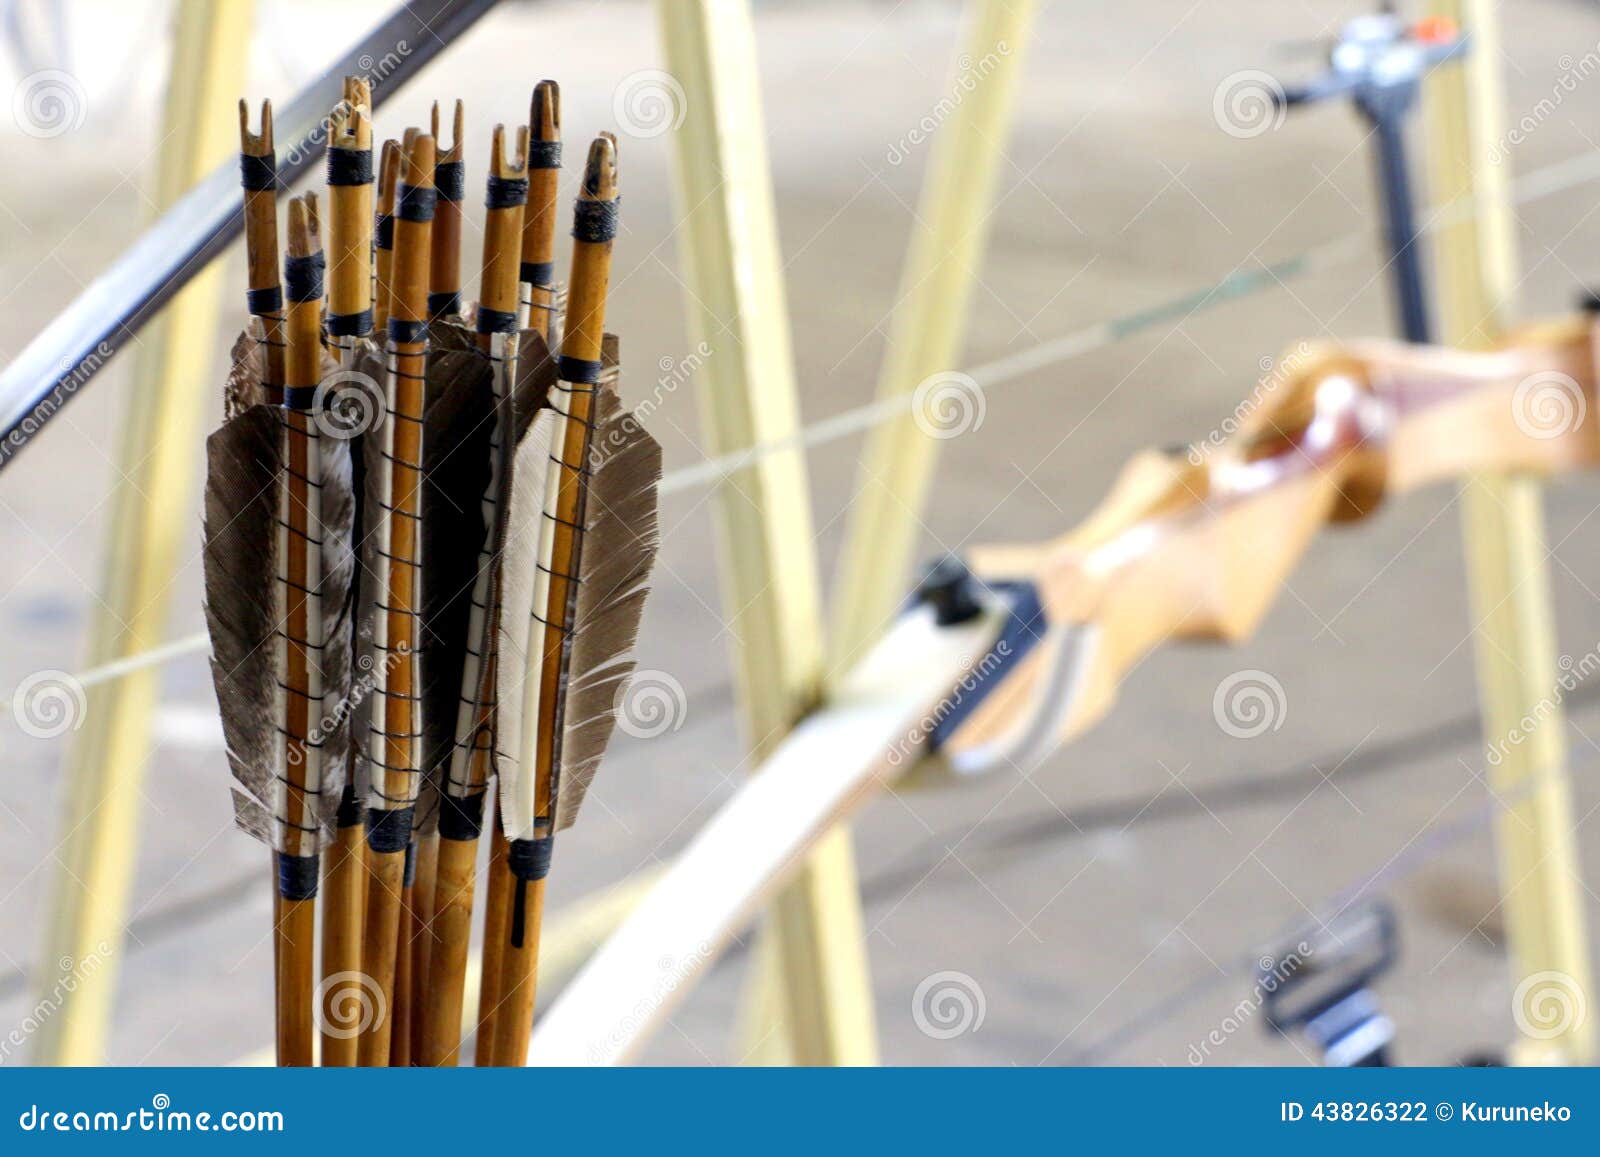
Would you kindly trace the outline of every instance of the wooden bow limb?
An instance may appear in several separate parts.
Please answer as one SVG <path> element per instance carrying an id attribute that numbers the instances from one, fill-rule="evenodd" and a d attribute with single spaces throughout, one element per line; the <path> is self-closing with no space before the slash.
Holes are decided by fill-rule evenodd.
<path id="1" fill-rule="evenodd" d="M 810 844 L 891 782 L 917 758 L 942 699 L 995 641 L 1000 616 L 989 613 L 963 624 L 941 628 L 927 608 L 919 608 L 896 623 L 844 681 L 830 704 L 799 724 L 750 781 L 693 839 L 631 916 L 598 951 L 536 1025 L 527 1055 L 530 1065 L 615 1064 L 631 1060 L 743 924 L 760 910 L 763 900 L 803 861 Z"/>
<path id="2" fill-rule="evenodd" d="M 934 746 L 957 771 L 1039 756 L 1106 714 L 1122 676 L 1153 648 L 1172 637 L 1242 641 L 1266 613 L 1288 573 L 1325 523 L 1367 517 L 1383 498 L 1481 470 L 1551 473 L 1600 464 L 1592 324 L 1585 318 L 1522 330 L 1500 350 L 1481 354 L 1377 342 L 1301 348 L 1280 384 L 1268 383 L 1244 406 L 1236 433 L 1172 453 L 1144 452 L 1131 461 L 1101 506 L 1076 529 L 1051 542 L 977 550 L 970 561 L 990 590 L 974 594 L 983 612 L 964 625 L 938 628 L 926 607 L 907 614 L 824 708 L 806 720 L 706 827 L 540 1021 L 528 1054 L 535 1064 L 617 1063 L 631 1059 L 736 931 L 799 863 L 820 834 Z"/>

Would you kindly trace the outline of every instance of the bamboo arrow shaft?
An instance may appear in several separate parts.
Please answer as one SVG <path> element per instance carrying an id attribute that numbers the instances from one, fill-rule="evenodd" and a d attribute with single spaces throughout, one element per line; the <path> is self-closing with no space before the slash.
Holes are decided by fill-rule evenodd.
<path id="1" fill-rule="evenodd" d="M 399 939 L 406 853 L 421 774 L 420 683 L 417 648 L 420 607 L 420 550 L 422 431 L 427 347 L 426 302 L 433 208 L 434 143 L 432 136 L 408 134 L 395 202 L 393 275 L 388 326 L 390 358 L 388 411 L 384 432 L 385 509 L 380 514 L 383 572 L 377 618 L 382 678 L 374 719 L 373 795 L 368 814 L 368 862 L 371 867 L 363 939 L 363 966 L 386 1011 L 396 1007 L 395 972 Z M 359 1040 L 358 1057 L 362 1065 L 384 1066 L 389 1061 L 394 1026 L 392 1015 L 377 1015 Z"/>
<path id="2" fill-rule="evenodd" d="M 276 952 L 279 1065 L 310 1066 L 314 1036 L 313 971 L 315 940 L 315 891 L 320 819 L 316 806 L 321 789 L 321 740 L 315 736 L 321 699 L 320 453 L 308 395 L 316 389 L 321 352 L 321 252 L 314 197 L 291 205 L 283 425 L 282 430 L 284 462 L 277 519 L 280 565 L 279 685 L 281 689 L 284 804 L 279 855 Z"/>
<path id="3" fill-rule="evenodd" d="M 262 378 L 268 403 L 280 402 L 284 374 L 284 314 L 279 262 L 276 165 L 271 102 L 262 102 L 260 134 L 249 132 L 247 104 L 240 100 L 241 174 L 244 190 L 244 218 L 246 245 L 247 300 L 251 314 L 260 320 L 264 358 Z"/>
<path id="4" fill-rule="evenodd" d="M 617 205 L 615 140 L 604 134 L 591 147 L 576 212 L 570 291 L 562 339 L 561 380 L 553 389 L 551 404 L 565 413 L 553 470 L 556 485 L 547 492 L 545 517 L 541 525 L 541 576 L 547 592 L 543 598 L 535 586 L 535 614 L 541 614 L 539 675 L 530 691 L 537 696 L 534 773 L 535 844 L 546 841 L 533 876 L 518 875 L 509 894 L 508 933 L 502 944 L 501 978 L 502 1004 L 495 1025 L 494 1063 L 518 1067 L 525 1061 L 536 996 L 536 962 L 559 770 L 564 670 L 580 559 L 595 393 L 601 368 L 609 271 Z"/>
<path id="5" fill-rule="evenodd" d="M 554 268 L 554 246 L 558 215 L 558 195 L 561 159 L 560 93 L 555 81 L 543 80 L 534 90 L 530 114 L 529 188 L 523 221 L 519 279 L 522 284 L 522 323 L 550 341 L 555 307 Z"/>
<path id="6" fill-rule="evenodd" d="M 372 330 L 374 193 L 370 94 L 364 81 L 350 77 L 345 84 L 344 99 L 332 114 L 329 165 L 329 331 L 343 370 L 352 370 L 357 346 Z M 362 757 L 353 743 L 346 771 L 346 792 L 337 815 L 335 835 L 324 857 L 322 939 L 321 1063 L 328 1067 L 350 1067 L 357 1062 L 356 1036 L 340 1027 L 343 1010 L 360 1000 L 359 986 L 362 913 L 365 901 L 364 841 L 360 810 L 354 795 L 356 761 Z"/>

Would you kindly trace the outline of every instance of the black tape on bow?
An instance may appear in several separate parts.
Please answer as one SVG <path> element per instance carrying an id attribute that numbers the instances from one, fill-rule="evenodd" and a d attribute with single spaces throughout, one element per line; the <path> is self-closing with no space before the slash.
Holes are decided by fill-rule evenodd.
<path id="1" fill-rule="evenodd" d="M 543 288 L 551 287 L 554 282 L 555 262 L 522 262 L 520 268 L 519 280 Z"/>
<path id="2" fill-rule="evenodd" d="M 401 184 L 398 190 L 396 210 L 396 219 L 420 223 L 433 221 L 438 193 L 432 186 L 416 186 Z"/>
<path id="3" fill-rule="evenodd" d="M 409 321 L 392 317 L 388 320 L 387 335 L 390 341 L 397 344 L 417 343 L 426 340 L 428 333 L 427 323 L 423 321 Z"/>
<path id="4" fill-rule="evenodd" d="M 394 244 L 394 220 L 391 214 L 378 214 L 375 218 L 375 244 L 378 249 L 392 249 Z"/>
<path id="5" fill-rule="evenodd" d="M 522 206 L 527 200 L 528 182 L 525 178 L 503 178 L 491 176 L 487 180 L 485 203 L 486 209 L 504 209 Z"/>
<path id="6" fill-rule="evenodd" d="M 276 161 L 274 152 L 262 156 L 240 153 L 241 184 L 246 191 L 266 191 L 274 189 L 277 184 Z"/>
<path id="7" fill-rule="evenodd" d="M 275 285 L 263 289 L 247 290 L 247 311 L 254 315 L 263 315 L 276 313 L 283 309 L 283 296 L 281 286 Z"/>
<path id="8" fill-rule="evenodd" d="M 391 854 L 404 852 L 410 843 L 414 817 L 414 807 L 407 807 L 393 810 L 369 808 L 366 815 L 366 829 L 368 844 L 371 850 L 380 854 Z"/>
<path id="9" fill-rule="evenodd" d="M 319 874 L 319 856 L 315 854 L 307 856 L 297 856 L 280 853 L 276 856 L 279 894 L 285 900 L 300 901 L 313 899 L 317 895 Z"/>
<path id="10" fill-rule="evenodd" d="M 464 199 L 465 183 L 465 164 L 461 161 L 438 162 L 435 167 L 434 180 L 439 198 L 451 202 L 459 202 Z"/>
<path id="11" fill-rule="evenodd" d="M 356 149 L 333 147 L 328 150 L 327 171 L 327 185 L 332 186 L 359 186 L 373 183 L 373 155 L 370 149 Z"/>
<path id="12" fill-rule="evenodd" d="M 620 198 L 608 201 L 579 200 L 576 204 L 572 237 L 579 242 L 596 243 L 608 242 L 615 239 L 619 217 Z"/>
<path id="13" fill-rule="evenodd" d="M 427 312 L 431 318 L 458 315 L 461 311 L 461 305 L 460 294 L 456 292 L 429 293 L 427 300 Z"/>
<path id="14" fill-rule="evenodd" d="M 475 841 L 481 836 L 485 799 L 485 793 L 480 791 L 459 799 L 447 794 L 441 795 L 438 829 L 442 838 L 458 841 Z"/>
<path id="15" fill-rule="evenodd" d="M 598 384 L 604 364 L 600 360 L 590 361 L 562 355 L 558 360 L 558 372 L 561 380 L 573 383 L 590 384 Z"/>
<path id="16" fill-rule="evenodd" d="M 558 140 L 553 141 L 535 140 L 529 143 L 528 163 L 529 169 L 557 169 L 561 168 L 562 152 L 562 143 Z"/>
<path id="17" fill-rule="evenodd" d="M 517 328 L 517 313 L 490 309 L 480 303 L 477 310 L 476 331 L 480 334 L 515 333 Z"/>
<path id="18" fill-rule="evenodd" d="M 286 296 L 290 302 L 299 303 L 319 301 L 323 297 L 325 263 L 320 253 L 307 256 L 286 258 L 284 267 Z"/>
<path id="19" fill-rule="evenodd" d="M 283 405 L 289 410 L 308 411 L 314 408 L 318 386 L 285 386 L 283 393 Z"/>

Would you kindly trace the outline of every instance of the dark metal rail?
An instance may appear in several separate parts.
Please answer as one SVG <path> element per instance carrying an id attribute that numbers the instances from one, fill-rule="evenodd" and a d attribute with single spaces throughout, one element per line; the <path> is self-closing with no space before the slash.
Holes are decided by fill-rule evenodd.
<path id="1" fill-rule="evenodd" d="M 243 231 L 242 203 L 236 162 L 230 159 L 183 196 L 19 354 L 0 376 L 0 468 L 4 467 L 94 376 L 120 347 Z M 286 186 L 307 171 L 326 149 L 325 117 L 341 98 L 343 77 L 362 74 L 371 80 L 374 106 L 379 106 L 408 79 L 477 22 L 497 0 L 409 0 L 378 25 L 283 110 L 274 110 L 279 180 Z"/>

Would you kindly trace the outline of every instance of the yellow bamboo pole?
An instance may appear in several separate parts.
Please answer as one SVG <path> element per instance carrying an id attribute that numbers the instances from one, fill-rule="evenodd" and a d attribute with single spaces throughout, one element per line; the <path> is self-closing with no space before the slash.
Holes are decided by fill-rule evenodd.
<path id="1" fill-rule="evenodd" d="M 61 994 L 61 1007 L 41 1025 L 33 1060 L 43 1064 L 96 1064 L 102 1060 L 124 932 L 151 719 L 159 688 L 160 670 L 152 666 L 89 690 L 86 717 L 66 766 L 67 799 L 40 981 L 45 994 Z M 97 666 L 155 646 L 163 639 L 169 584 L 178 567 L 180 546 L 195 526 L 193 492 L 206 392 L 217 385 L 210 371 L 218 323 L 220 267 L 197 275 L 140 337 L 132 389 L 122 427 L 101 603 L 90 628 L 88 663 Z M 238 79 L 245 74 L 253 5 L 249 0 L 180 0 L 155 209 L 162 211 L 236 149 Z M 78 964 L 98 960 L 92 972 Z"/>
<path id="2" fill-rule="evenodd" d="M 924 121 L 932 135 L 930 157 L 877 388 L 879 400 L 909 396 L 934 375 L 954 371 L 963 342 L 970 299 L 983 254 L 998 176 L 1004 165 L 1024 47 L 1036 8 L 1033 0 L 972 0 L 961 48 L 945 92 Z M 846 672 L 893 618 L 905 592 L 940 442 L 928 427 L 928 415 L 906 412 L 876 427 L 866 440 L 835 587 L 829 670 Z M 917 148 L 915 138 L 891 146 L 890 163 L 901 163 L 897 154 Z"/>
<path id="3" fill-rule="evenodd" d="M 682 90 L 672 104 L 683 119 L 675 138 L 676 177 L 691 341 L 703 340 L 712 351 L 697 374 L 705 452 L 714 456 L 792 436 L 799 428 L 798 402 L 758 84 L 754 33 L 746 0 L 662 0 L 658 7 L 668 72 Z M 822 662 L 818 580 L 804 459 L 798 452 L 783 452 L 741 470 L 721 488 L 716 504 L 724 606 L 728 615 L 743 724 L 754 756 L 764 754 L 817 698 Z M 772 924 L 783 1027 L 795 1061 L 808 1064 L 870 1064 L 876 1060 L 876 1041 L 857 880 L 848 832 L 841 828 L 823 842 L 776 905 Z"/>
<path id="4" fill-rule="evenodd" d="M 1593 1001 L 1561 710 L 1550 711 L 1558 673 L 1540 484 L 1531 477 L 1479 476 L 1463 486 L 1462 513 L 1485 743 L 1502 756 L 1487 769 L 1491 790 L 1507 804 L 1495 825 L 1507 949 L 1514 988 L 1513 1012 L 1519 1035 L 1510 1053 L 1513 1062 L 1590 1064 L 1596 1060 Z M 1465 346 L 1491 344 L 1513 320 L 1516 264 L 1508 167 L 1495 162 L 1491 151 L 1501 139 L 1504 102 L 1497 22 L 1491 0 L 1431 0 L 1432 14 L 1452 20 L 1472 38 L 1472 54 L 1461 66 L 1440 68 L 1428 83 L 1425 111 L 1432 193 L 1438 204 L 1471 204 L 1472 212 L 1448 219 L 1435 244 L 1442 341 Z M 1519 744 L 1505 742 L 1529 714 L 1543 721 Z"/>

